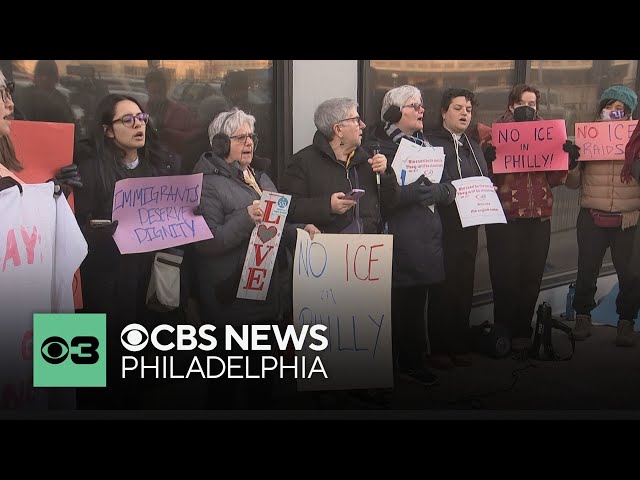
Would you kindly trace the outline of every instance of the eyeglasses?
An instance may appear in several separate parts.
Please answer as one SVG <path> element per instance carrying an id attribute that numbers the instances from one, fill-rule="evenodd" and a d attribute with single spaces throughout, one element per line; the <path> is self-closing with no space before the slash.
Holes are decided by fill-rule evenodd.
<path id="1" fill-rule="evenodd" d="M 356 124 L 359 125 L 361 121 L 361 120 L 360 116 L 355 116 L 357 117 L 352 117 L 340 120 L 338 123 L 340 123 L 346 121 L 352 120 L 356 120 Z"/>
<path id="2" fill-rule="evenodd" d="M 419 111 L 420 109 L 424 107 L 425 106 L 421 103 L 412 103 L 408 105 L 405 105 L 401 108 L 406 108 L 410 107 L 414 109 L 415 111 Z"/>
<path id="3" fill-rule="evenodd" d="M 149 122 L 150 114 L 141 112 L 135 115 L 131 114 L 127 114 L 119 118 L 112 121 L 112 124 L 121 121 L 124 126 L 132 128 L 134 127 L 136 118 L 141 124 L 146 124 Z"/>
<path id="4" fill-rule="evenodd" d="M 251 138 L 253 144 L 257 143 L 257 138 L 258 140 L 257 134 L 241 134 L 243 135 L 232 136 L 228 138 L 233 139 L 237 142 L 237 143 L 245 145 L 248 138 Z"/>
<path id="5" fill-rule="evenodd" d="M 12 99 L 12 94 L 15 88 L 15 83 L 13 82 L 7 82 L 5 87 L 1 87 L 0 90 L 0 95 L 2 102 L 7 102 Z"/>

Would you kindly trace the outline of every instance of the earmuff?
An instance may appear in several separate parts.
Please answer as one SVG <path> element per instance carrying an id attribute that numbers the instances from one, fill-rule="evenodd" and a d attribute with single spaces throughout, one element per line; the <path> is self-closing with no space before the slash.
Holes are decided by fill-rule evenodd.
<path id="1" fill-rule="evenodd" d="M 402 117 L 402 113 L 401 108 L 395 105 L 391 105 L 383 115 L 383 119 L 391 123 L 398 123 Z"/>
<path id="2" fill-rule="evenodd" d="M 213 136 L 211 140 L 211 148 L 213 153 L 222 158 L 225 159 L 227 158 L 230 152 L 230 139 L 228 135 L 224 133 L 224 126 L 233 115 L 236 112 L 232 112 L 227 115 L 220 128 L 220 132 Z"/>

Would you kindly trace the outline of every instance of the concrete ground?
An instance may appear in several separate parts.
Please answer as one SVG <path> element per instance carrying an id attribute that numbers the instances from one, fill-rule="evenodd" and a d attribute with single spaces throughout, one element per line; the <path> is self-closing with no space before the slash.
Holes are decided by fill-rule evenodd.
<path id="1" fill-rule="evenodd" d="M 574 356 L 569 361 L 544 361 L 509 357 L 494 359 L 478 354 L 473 354 L 473 364 L 468 367 L 459 367 L 446 371 L 434 370 L 440 379 L 437 385 L 428 387 L 396 377 L 394 390 L 386 397 L 391 400 L 387 407 L 367 400 L 365 395 L 356 396 L 342 392 L 335 395 L 321 395 L 295 392 L 295 384 L 286 382 L 280 386 L 276 408 L 352 410 L 369 409 L 382 409 L 421 411 L 461 411 L 465 410 L 501 412 L 528 411 L 609 411 L 614 414 L 640 414 L 640 345 L 631 348 L 616 347 L 615 343 L 616 327 L 594 326 L 592 336 L 583 342 L 577 342 Z M 554 346 L 558 354 L 564 356 L 570 353 L 571 345 L 565 333 L 554 331 Z M 640 335 L 636 332 L 636 341 L 640 344 Z"/>

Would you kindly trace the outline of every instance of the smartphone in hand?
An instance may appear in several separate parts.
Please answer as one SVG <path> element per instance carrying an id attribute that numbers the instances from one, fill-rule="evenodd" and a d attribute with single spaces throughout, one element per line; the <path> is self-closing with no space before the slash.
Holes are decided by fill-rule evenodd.
<path id="1" fill-rule="evenodd" d="M 107 219 L 93 219 L 91 220 L 90 221 L 90 226 L 93 228 L 99 228 L 109 226 L 112 224 L 112 221 Z"/>
<path id="2" fill-rule="evenodd" d="M 353 189 L 343 197 L 343 199 L 348 200 L 357 200 L 365 194 L 365 190 L 361 189 Z"/>

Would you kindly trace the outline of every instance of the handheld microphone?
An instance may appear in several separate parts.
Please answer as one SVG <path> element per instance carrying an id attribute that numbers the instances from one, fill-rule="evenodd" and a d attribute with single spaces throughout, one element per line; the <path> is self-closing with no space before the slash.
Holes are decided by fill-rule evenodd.
<path id="1" fill-rule="evenodd" d="M 374 156 L 380 153 L 380 147 L 379 143 L 374 143 L 371 145 L 373 156 Z M 380 184 L 380 173 L 378 172 L 376 172 L 376 182 L 379 188 Z"/>

